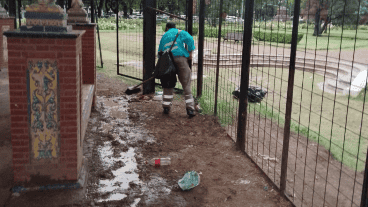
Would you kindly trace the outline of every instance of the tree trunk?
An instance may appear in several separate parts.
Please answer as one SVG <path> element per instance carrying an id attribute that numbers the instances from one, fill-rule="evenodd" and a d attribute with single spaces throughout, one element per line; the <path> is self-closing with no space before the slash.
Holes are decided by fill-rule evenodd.
<path id="1" fill-rule="evenodd" d="M 331 18 L 329 16 L 325 21 L 324 25 L 319 34 L 320 36 L 324 31 L 326 34 L 327 30 L 327 25 L 331 22 Z"/>
<path id="2" fill-rule="evenodd" d="M 123 6 L 124 18 L 127 19 L 128 17 L 128 10 L 127 6 L 123 1 Z"/>
<path id="3" fill-rule="evenodd" d="M 321 30 L 320 25 L 320 10 L 322 9 L 318 8 L 315 15 L 315 27 L 314 31 L 313 36 L 319 36 L 320 33 L 318 32 Z"/>
<path id="4" fill-rule="evenodd" d="M 64 0 L 57 0 L 57 5 L 58 5 L 62 8 L 64 8 Z"/>
<path id="5" fill-rule="evenodd" d="M 173 6 L 174 4 L 172 0 L 170 4 L 169 2 L 169 13 L 172 14 L 173 12 L 173 8 L 174 10 Z"/>
<path id="6" fill-rule="evenodd" d="M 101 18 L 102 12 L 102 10 L 104 3 L 105 0 L 100 0 L 98 8 L 98 18 Z"/>

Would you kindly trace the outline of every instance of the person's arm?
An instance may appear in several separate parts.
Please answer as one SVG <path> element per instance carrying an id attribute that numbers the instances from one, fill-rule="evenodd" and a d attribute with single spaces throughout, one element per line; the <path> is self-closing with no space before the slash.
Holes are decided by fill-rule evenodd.
<path id="1" fill-rule="evenodd" d="M 157 56 L 159 59 L 162 54 L 162 50 L 161 52 L 162 48 L 162 39 L 161 39 L 158 50 Z"/>
<path id="2" fill-rule="evenodd" d="M 195 48 L 193 37 L 187 32 L 186 31 L 182 31 L 183 33 L 184 39 L 183 37 L 183 41 L 186 45 L 187 44 L 188 47 L 189 57 L 188 59 L 192 59 L 192 52 Z"/>

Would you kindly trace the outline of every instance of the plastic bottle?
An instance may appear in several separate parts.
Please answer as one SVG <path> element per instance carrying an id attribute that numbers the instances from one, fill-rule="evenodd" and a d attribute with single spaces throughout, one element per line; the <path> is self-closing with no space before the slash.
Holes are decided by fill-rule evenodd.
<path id="1" fill-rule="evenodd" d="M 170 165 L 171 163 L 171 158 L 154 158 L 150 160 L 147 162 L 151 165 L 156 166 L 154 167 L 159 167 L 163 165 Z"/>

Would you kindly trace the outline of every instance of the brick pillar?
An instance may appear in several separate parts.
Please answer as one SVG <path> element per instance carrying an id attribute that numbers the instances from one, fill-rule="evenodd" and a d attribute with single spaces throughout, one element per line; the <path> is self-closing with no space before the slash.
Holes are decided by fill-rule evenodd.
<path id="1" fill-rule="evenodd" d="M 8 64 L 11 119 L 11 130 L 13 153 L 14 181 L 18 183 L 26 182 L 39 185 L 52 183 L 57 180 L 58 184 L 62 180 L 72 181 L 77 180 L 82 163 L 82 147 L 80 143 L 81 121 L 80 113 L 81 107 L 80 95 L 81 91 L 80 72 L 83 60 L 81 62 L 82 50 L 82 38 L 85 31 L 75 31 L 64 33 L 30 32 L 21 32 L 17 30 L 4 33 L 8 40 L 9 60 Z"/>
<path id="2" fill-rule="evenodd" d="M 0 52 L 0 70 L 4 68 L 7 68 L 8 64 L 8 57 L 7 42 L 6 37 L 2 35 L 5 31 L 9 31 L 14 30 L 14 17 L 7 17 L 5 18 L 0 18 L 0 30 L 1 28 L 0 43 L 1 47 Z"/>
<path id="3" fill-rule="evenodd" d="M 81 74 L 82 76 L 82 84 L 89 85 L 94 85 L 93 90 L 93 98 L 95 98 L 96 88 L 96 34 L 96 25 L 98 24 L 92 23 L 71 23 L 68 25 L 72 25 L 73 30 L 84 30 L 85 32 L 82 38 L 82 65 L 83 65 Z M 87 99 L 90 97 L 86 94 L 82 94 L 81 99 L 85 99 L 81 101 L 84 101 L 87 106 L 83 108 L 82 114 L 82 130 L 81 135 L 82 135 L 81 139 L 83 142 L 84 137 L 87 127 L 88 121 L 90 114 L 90 108 L 88 104 L 91 102 Z"/>
<path id="4" fill-rule="evenodd" d="M 69 24 L 72 25 L 73 30 L 84 30 L 87 32 L 83 35 L 82 40 L 82 55 L 83 63 L 82 74 L 83 84 L 91 84 L 95 85 L 96 83 L 96 25 L 98 24 L 92 23 L 88 24 L 78 23 L 76 24 Z"/>

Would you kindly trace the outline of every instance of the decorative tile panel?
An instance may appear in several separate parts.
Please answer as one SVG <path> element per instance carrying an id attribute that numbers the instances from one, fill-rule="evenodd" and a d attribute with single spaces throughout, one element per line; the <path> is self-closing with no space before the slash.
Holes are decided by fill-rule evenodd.
<path id="1" fill-rule="evenodd" d="M 41 161 L 50 161 L 57 162 L 57 158 L 59 157 L 60 139 L 59 119 L 59 72 L 57 66 L 57 61 L 34 59 L 31 60 L 28 60 L 27 77 L 28 107 L 28 117 L 30 130 L 31 152 L 31 156 L 32 160 Z"/>
<path id="2" fill-rule="evenodd" d="M 72 28 L 67 26 L 67 22 L 68 16 L 61 7 L 55 4 L 55 0 L 38 0 L 38 3 L 33 4 L 29 6 L 27 6 L 25 15 L 26 17 L 26 26 L 21 26 L 20 29 L 22 31 L 32 31 L 55 32 L 70 32 Z"/>

